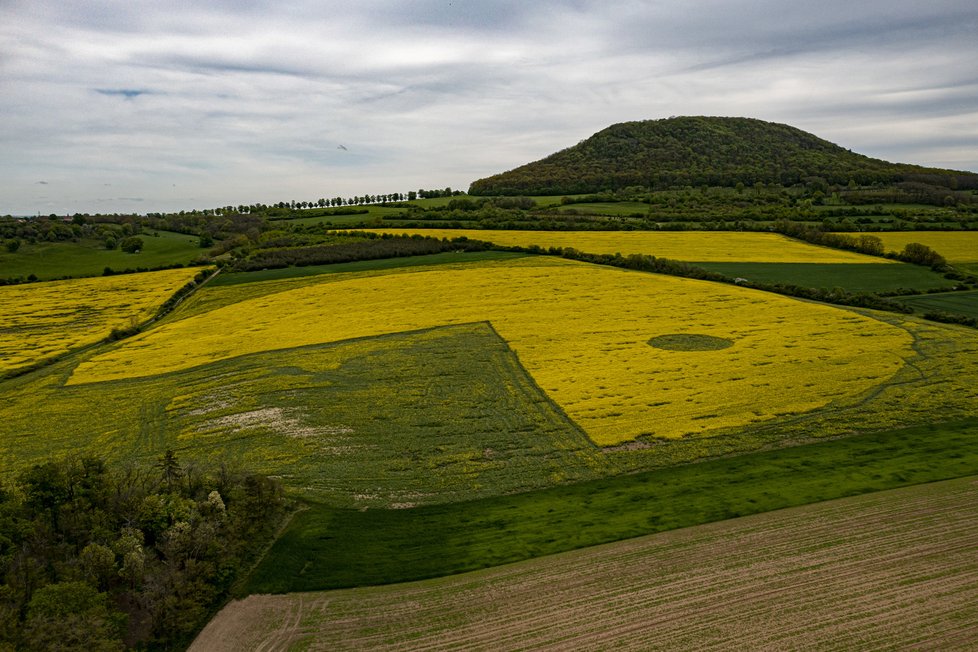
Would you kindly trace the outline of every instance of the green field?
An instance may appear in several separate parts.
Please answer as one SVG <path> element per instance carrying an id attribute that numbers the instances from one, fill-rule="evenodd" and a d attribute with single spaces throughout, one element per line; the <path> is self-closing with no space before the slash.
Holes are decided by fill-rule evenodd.
<path id="1" fill-rule="evenodd" d="M 956 263 L 955 267 L 970 274 L 978 276 L 978 263 Z"/>
<path id="2" fill-rule="evenodd" d="M 899 297 L 899 301 L 913 307 L 917 312 L 924 313 L 930 311 L 943 312 L 962 315 L 970 317 L 978 317 L 978 290 L 970 291 L 939 293 Z"/>
<path id="3" fill-rule="evenodd" d="M 224 273 L 213 280 L 210 285 L 215 287 L 275 280 L 279 280 L 328 274 L 393 269 L 423 265 L 433 265 L 492 260 L 505 260 L 518 258 L 527 254 L 499 251 L 446 253 L 428 255 L 360 261 L 348 263 L 299 267 L 290 267 L 252 272 Z"/>
<path id="4" fill-rule="evenodd" d="M 407 510 L 347 510 L 315 505 L 299 514 L 250 579 L 246 593 L 276 593 L 402 582 L 468 571 L 627 538 L 803 504 L 915 484 L 978 474 L 978 418 L 963 422 L 876 433 L 805 446 L 719 459 L 644 473 L 625 475 L 517 495 Z"/>
<path id="5" fill-rule="evenodd" d="M 144 242 L 144 250 L 134 254 L 125 253 L 118 249 L 106 250 L 101 241 L 87 240 L 76 242 L 41 242 L 34 244 L 24 242 L 16 253 L 10 253 L 0 248 L 0 278 L 26 277 L 33 273 L 40 280 L 73 277 L 100 276 L 107 266 L 116 271 L 140 268 L 155 268 L 173 265 L 185 265 L 208 251 L 199 247 L 199 237 L 164 231 L 150 231 L 139 236 Z"/>
<path id="6" fill-rule="evenodd" d="M 745 278 L 751 281 L 768 284 L 783 284 L 826 289 L 841 288 L 851 292 L 891 292 L 910 288 L 924 290 L 935 288 L 951 288 L 956 284 L 928 268 L 907 264 L 893 264 L 889 263 L 869 264 L 823 263 L 818 264 L 800 263 L 739 263 L 693 262 L 691 264 L 735 278 Z"/>
<path id="7" fill-rule="evenodd" d="M 417 332 L 244 356 L 183 372 L 140 379 L 61 387 L 73 364 L 65 363 L 0 384 L 6 400 L 1 412 L 7 433 L 0 441 L 0 466 L 7 475 L 60 451 L 95 451 L 111 460 L 152 462 L 169 447 L 182 456 L 213 467 L 223 463 L 281 477 L 298 495 L 337 506 L 384 507 L 434 503 L 522 491 L 593 477 L 607 469 L 590 440 L 539 390 L 498 335 L 483 322 Z M 49 425 L 42 436 L 36 431 L 39 420 Z"/>

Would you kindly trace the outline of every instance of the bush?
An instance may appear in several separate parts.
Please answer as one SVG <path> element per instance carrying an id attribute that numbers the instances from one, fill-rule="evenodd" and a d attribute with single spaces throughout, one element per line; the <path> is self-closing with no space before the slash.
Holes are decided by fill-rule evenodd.
<path id="1" fill-rule="evenodd" d="M 141 238 L 134 236 L 128 236 L 122 240 L 119 244 L 121 250 L 127 253 L 138 253 L 143 247 L 143 241 Z"/>

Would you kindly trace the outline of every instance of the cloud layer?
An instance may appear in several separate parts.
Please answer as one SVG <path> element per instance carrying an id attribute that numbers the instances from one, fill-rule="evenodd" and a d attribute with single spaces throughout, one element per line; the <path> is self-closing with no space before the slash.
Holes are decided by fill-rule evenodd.
<path id="1" fill-rule="evenodd" d="M 385 0 L 276 3 L 260 0 L 197 3 L 181 0 L 154 2 L 5 0 L 0 13 L 0 213 L 160 211 L 451 186 L 464 189 L 474 179 L 520 165 L 570 145 L 615 122 L 681 115 L 737 115 L 788 123 L 859 152 L 892 160 L 978 171 L 978 6 L 968 0 L 921 3 L 902 0 L 789 5 L 771 0 L 619 1 L 422 0 L 408 3 Z"/>

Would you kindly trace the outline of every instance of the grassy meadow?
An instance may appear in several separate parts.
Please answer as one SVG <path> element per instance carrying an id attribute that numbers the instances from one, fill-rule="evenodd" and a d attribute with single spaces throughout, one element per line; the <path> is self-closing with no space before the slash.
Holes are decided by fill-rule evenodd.
<path id="1" fill-rule="evenodd" d="M 978 318 L 978 291 L 964 291 L 949 293 L 939 293 L 900 297 L 900 301 L 911 306 L 916 310 L 923 313 L 931 311 L 960 314 L 965 316 Z"/>
<path id="2" fill-rule="evenodd" d="M 77 242 L 39 242 L 35 244 L 24 242 L 14 254 L 0 248 L 0 278 L 27 277 L 33 273 L 40 281 L 69 277 L 83 277 L 100 276 L 106 267 L 118 271 L 141 268 L 154 268 L 189 263 L 207 251 L 199 247 L 199 237 L 164 231 L 150 231 L 139 235 L 143 242 L 143 249 L 137 253 L 125 253 L 119 249 L 107 250 L 101 240 L 81 240 Z"/>
<path id="3" fill-rule="evenodd" d="M 955 286 L 953 282 L 927 268 L 908 264 L 862 264 L 832 263 L 696 262 L 697 266 L 735 278 L 745 278 L 753 282 L 769 284 L 783 284 L 826 289 L 842 288 L 851 292 L 895 292 L 910 288 L 920 290 L 949 289 Z"/>

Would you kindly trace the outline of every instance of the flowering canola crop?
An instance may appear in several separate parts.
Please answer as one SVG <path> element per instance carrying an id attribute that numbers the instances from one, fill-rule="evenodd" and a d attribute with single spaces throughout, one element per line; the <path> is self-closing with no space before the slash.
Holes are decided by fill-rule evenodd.
<path id="1" fill-rule="evenodd" d="M 642 254 L 690 262 L 840 263 L 859 264 L 893 263 L 886 259 L 813 245 L 772 233 L 732 232 L 580 231 L 576 232 L 552 231 L 445 229 L 366 229 L 375 233 L 415 234 L 451 239 L 464 236 L 473 239 L 487 241 L 504 246 L 525 246 L 537 245 L 544 248 L 573 248 L 590 254 Z"/>
<path id="2" fill-rule="evenodd" d="M 506 341 L 538 384 L 599 445 L 614 445 L 644 435 L 671 439 L 741 426 L 783 415 L 803 412 L 868 391 L 897 372 L 911 355 L 911 338 L 904 330 L 855 313 L 732 286 L 584 264 L 555 258 L 531 258 L 446 268 L 433 267 L 380 275 L 331 275 L 318 282 L 259 296 L 159 326 L 79 365 L 68 383 L 74 384 L 123 379 L 171 372 L 243 354 L 487 320 Z M 649 341 L 661 335 L 702 335 L 731 341 L 725 349 L 671 350 L 650 346 Z"/>
<path id="3" fill-rule="evenodd" d="M 113 328 L 139 323 L 151 317 L 161 304 L 196 275 L 199 270 L 190 268 L 146 273 L 68 280 L 0 287 L 0 373 L 13 370 L 67 351 L 78 346 L 94 343 L 107 336 Z"/>
<path id="4" fill-rule="evenodd" d="M 918 243 L 926 245 L 946 258 L 951 264 L 964 263 L 978 263 L 978 232 L 916 232 L 889 232 L 869 233 L 882 239 L 886 250 L 900 252 L 908 243 Z"/>

